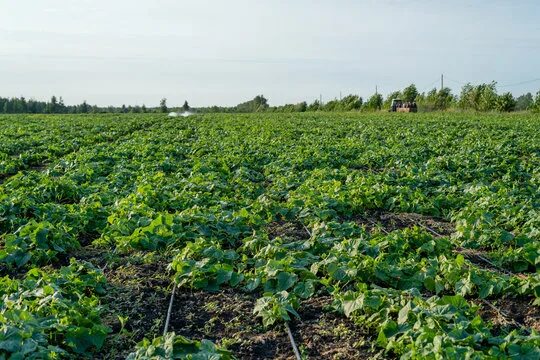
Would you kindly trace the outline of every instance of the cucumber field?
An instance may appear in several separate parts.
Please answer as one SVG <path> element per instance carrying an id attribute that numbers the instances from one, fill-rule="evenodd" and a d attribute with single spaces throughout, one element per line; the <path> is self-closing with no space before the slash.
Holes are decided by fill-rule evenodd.
<path id="1" fill-rule="evenodd" d="M 302 113 L 201 114 L 172 118 L 164 114 L 0 115 L 0 359 L 295 359 L 287 328 L 304 359 L 540 359 L 540 115 L 529 113 L 345 113 L 306 112 Z"/>

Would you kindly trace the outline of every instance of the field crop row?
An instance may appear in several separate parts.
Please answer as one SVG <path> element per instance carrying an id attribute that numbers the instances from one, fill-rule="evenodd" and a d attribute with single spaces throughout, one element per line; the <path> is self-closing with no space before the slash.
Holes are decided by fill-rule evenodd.
<path id="1" fill-rule="evenodd" d="M 532 115 L 398 114 L 297 114 L 201 115 L 178 119 L 160 115 L 24 116 L 1 116 L 0 151 L 0 283 L 0 358 L 185 358 L 287 358 L 293 355 L 282 325 L 288 321 L 305 358 L 337 358 L 400 357 L 404 359 L 475 358 L 540 358 L 540 252 L 540 119 Z M 172 285 L 177 287 L 169 332 L 161 337 Z"/>

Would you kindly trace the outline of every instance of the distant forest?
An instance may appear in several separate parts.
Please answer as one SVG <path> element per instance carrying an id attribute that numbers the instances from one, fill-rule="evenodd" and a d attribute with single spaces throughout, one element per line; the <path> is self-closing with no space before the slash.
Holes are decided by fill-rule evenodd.
<path id="1" fill-rule="evenodd" d="M 85 101 L 77 105 L 66 105 L 61 97 L 52 96 L 49 102 L 23 98 L 0 98 L 0 113 L 7 114 L 27 113 L 42 114 L 114 113 L 166 113 L 170 111 L 190 111 L 204 113 L 298 112 L 315 111 L 377 111 L 389 109 L 391 101 L 398 98 L 405 102 L 416 102 L 419 111 L 469 110 L 482 112 L 495 111 L 501 112 L 524 111 L 540 112 L 540 90 L 534 96 L 529 92 L 516 98 L 511 92 L 498 94 L 495 82 L 476 85 L 468 84 L 463 86 L 459 95 L 452 94 L 451 89 L 446 87 L 439 89 L 434 88 L 426 93 L 420 93 L 413 83 L 402 90 L 392 92 L 384 98 L 382 94 L 376 93 L 365 99 L 358 95 L 351 94 L 339 99 L 334 99 L 324 103 L 317 100 L 310 103 L 304 102 L 279 106 L 271 106 L 263 95 L 258 95 L 251 100 L 229 107 L 218 106 L 191 108 L 186 100 L 181 107 L 168 107 L 166 98 L 161 99 L 159 106 L 154 107 L 123 105 L 119 107 L 112 106 L 104 107 L 89 104 Z"/>

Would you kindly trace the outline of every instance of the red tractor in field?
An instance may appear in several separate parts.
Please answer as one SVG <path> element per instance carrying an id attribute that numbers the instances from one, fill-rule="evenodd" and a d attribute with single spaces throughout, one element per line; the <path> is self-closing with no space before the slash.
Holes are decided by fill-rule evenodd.
<path id="1" fill-rule="evenodd" d="M 400 99 L 393 99 L 391 105 L 391 109 L 390 107 L 389 112 L 409 112 L 416 113 L 417 111 L 417 106 L 416 102 L 404 102 Z"/>

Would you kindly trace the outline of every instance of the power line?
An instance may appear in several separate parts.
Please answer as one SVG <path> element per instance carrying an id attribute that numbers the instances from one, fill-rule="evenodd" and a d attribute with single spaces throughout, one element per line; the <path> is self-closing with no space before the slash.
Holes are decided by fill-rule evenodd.
<path id="1" fill-rule="evenodd" d="M 431 90 L 434 85 L 436 84 L 441 80 L 439 79 L 436 80 L 429 85 L 422 88 L 421 88 L 423 93 L 424 92 L 428 90 Z"/>
<path id="2" fill-rule="evenodd" d="M 467 84 L 468 83 L 464 83 L 464 82 L 452 79 L 447 76 L 446 75 L 446 79 L 451 81 L 452 82 L 456 83 L 463 86 Z"/>
<path id="3" fill-rule="evenodd" d="M 513 83 L 507 84 L 497 85 L 498 88 L 509 87 L 521 85 L 525 84 L 532 83 L 540 81 L 540 78 L 537 78 L 529 80 Z M 466 83 L 461 81 L 450 78 L 447 76 L 445 76 L 446 79 L 452 81 L 450 82 L 456 83 L 463 86 L 471 82 Z"/>
<path id="4" fill-rule="evenodd" d="M 509 87 L 516 86 L 524 84 L 532 83 L 535 82 L 540 81 L 540 78 L 536 78 L 536 79 L 529 80 L 516 83 L 500 85 L 497 87 Z"/>

